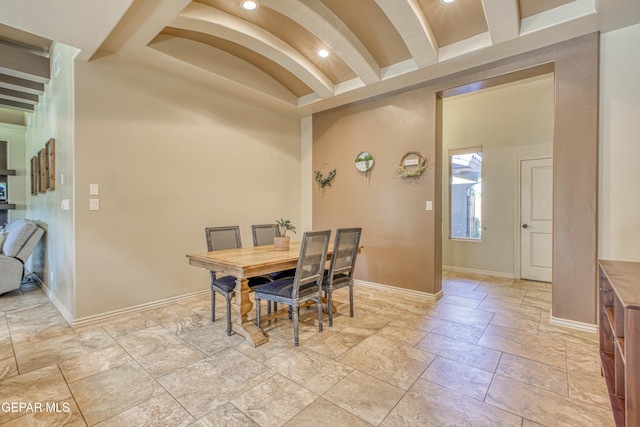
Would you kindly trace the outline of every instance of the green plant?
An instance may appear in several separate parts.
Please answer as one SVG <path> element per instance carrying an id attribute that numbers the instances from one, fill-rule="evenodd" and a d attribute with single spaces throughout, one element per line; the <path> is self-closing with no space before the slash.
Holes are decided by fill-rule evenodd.
<path id="1" fill-rule="evenodd" d="M 331 186 L 332 181 L 336 174 L 336 169 L 333 169 L 325 179 L 320 171 L 315 171 L 315 180 L 320 184 L 321 188 L 325 188 L 325 186 Z"/>
<path id="2" fill-rule="evenodd" d="M 293 225 L 289 219 L 285 220 L 282 218 L 279 220 L 275 220 L 275 221 L 278 226 L 280 233 L 281 236 L 286 236 L 287 231 L 291 231 L 296 234 L 296 229 L 294 225 Z"/>

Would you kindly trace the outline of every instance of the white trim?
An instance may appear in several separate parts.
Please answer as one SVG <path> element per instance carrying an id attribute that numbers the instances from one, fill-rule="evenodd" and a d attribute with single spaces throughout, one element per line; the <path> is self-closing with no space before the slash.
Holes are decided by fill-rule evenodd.
<path id="1" fill-rule="evenodd" d="M 514 279 L 516 278 L 515 274 L 511 273 L 498 272 L 481 270 L 461 267 L 443 265 L 442 268 L 444 270 L 449 270 L 455 272 L 484 275 L 486 276 L 501 277 L 507 278 Z"/>
<path id="2" fill-rule="evenodd" d="M 560 318 L 554 317 L 552 314 L 550 318 L 550 323 L 557 326 L 565 327 L 586 332 L 594 333 L 598 333 L 598 325 L 594 324 L 579 322 L 567 319 Z"/>
<path id="3" fill-rule="evenodd" d="M 207 289 L 187 294 L 155 301 L 126 308 L 95 315 L 73 320 L 71 323 L 73 327 L 89 324 L 93 322 L 109 320 L 110 319 L 119 317 L 126 314 L 129 314 L 154 308 L 161 307 L 197 296 L 210 293 L 211 292 Z"/>
<path id="4" fill-rule="evenodd" d="M 384 290 L 396 293 L 420 297 L 429 299 L 434 301 L 440 299 L 443 295 L 442 289 L 435 294 L 414 290 L 406 289 L 388 285 L 381 284 L 370 282 L 354 279 L 354 285 L 376 289 Z"/>
<path id="5" fill-rule="evenodd" d="M 57 299 L 55 294 L 51 290 L 42 280 L 36 273 L 31 273 L 31 274 L 39 284 L 41 288 L 45 294 L 60 313 L 68 324 L 71 325 L 73 324 L 73 314 L 67 310 L 67 308 Z"/>

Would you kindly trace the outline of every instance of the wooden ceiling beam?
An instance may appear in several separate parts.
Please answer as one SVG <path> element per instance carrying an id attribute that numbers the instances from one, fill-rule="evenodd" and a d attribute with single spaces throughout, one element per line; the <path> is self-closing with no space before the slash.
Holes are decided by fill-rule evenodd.
<path id="1" fill-rule="evenodd" d="M 3 88 L 38 95 L 44 95 L 45 85 L 42 83 L 36 82 L 29 80 L 3 74 L 0 74 L 0 88 Z"/>
<path id="2" fill-rule="evenodd" d="M 9 45 L 0 43 L 0 73 L 19 78 L 34 81 L 40 83 L 48 83 L 50 79 L 50 71 L 49 58 L 44 57 L 19 48 L 14 47 Z"/>

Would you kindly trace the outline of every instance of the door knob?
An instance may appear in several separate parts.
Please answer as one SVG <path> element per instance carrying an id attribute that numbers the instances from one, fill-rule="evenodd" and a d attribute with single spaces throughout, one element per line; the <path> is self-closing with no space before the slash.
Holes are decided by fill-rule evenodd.
<path id="1" fill-rule="evenodd" d="M 527 229 L 529 228 L 533 228 L 534 227 L 527 224 L 523 224 L 522 227 L 522 228 Z"/>

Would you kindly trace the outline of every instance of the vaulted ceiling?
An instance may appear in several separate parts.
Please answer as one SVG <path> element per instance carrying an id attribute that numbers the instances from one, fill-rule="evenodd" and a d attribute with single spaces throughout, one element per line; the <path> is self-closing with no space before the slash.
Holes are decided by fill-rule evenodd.
<path id="1" fill-rule="evenodd" d="M 32 111 L 49 78 L 49 52 L 51 40 L 80 48 L 79 60 L 92 60 L 99 49 L 121 55 L 194 81 L 204 86 L 231 91 L 285 111 L 303 115 L 428 80 L 596 31 L 609 31 L 640 22 L 640 2 L 636 0 L 460 0 L 447 4 L 442 0 L 258 0 L 256 10 L 244 10 L 239 0 L 96 0 L 7 0 L 0 5 L 0 106 Z M 320 57 L 319 50 L 325 50 L 328 56 Z"/>

